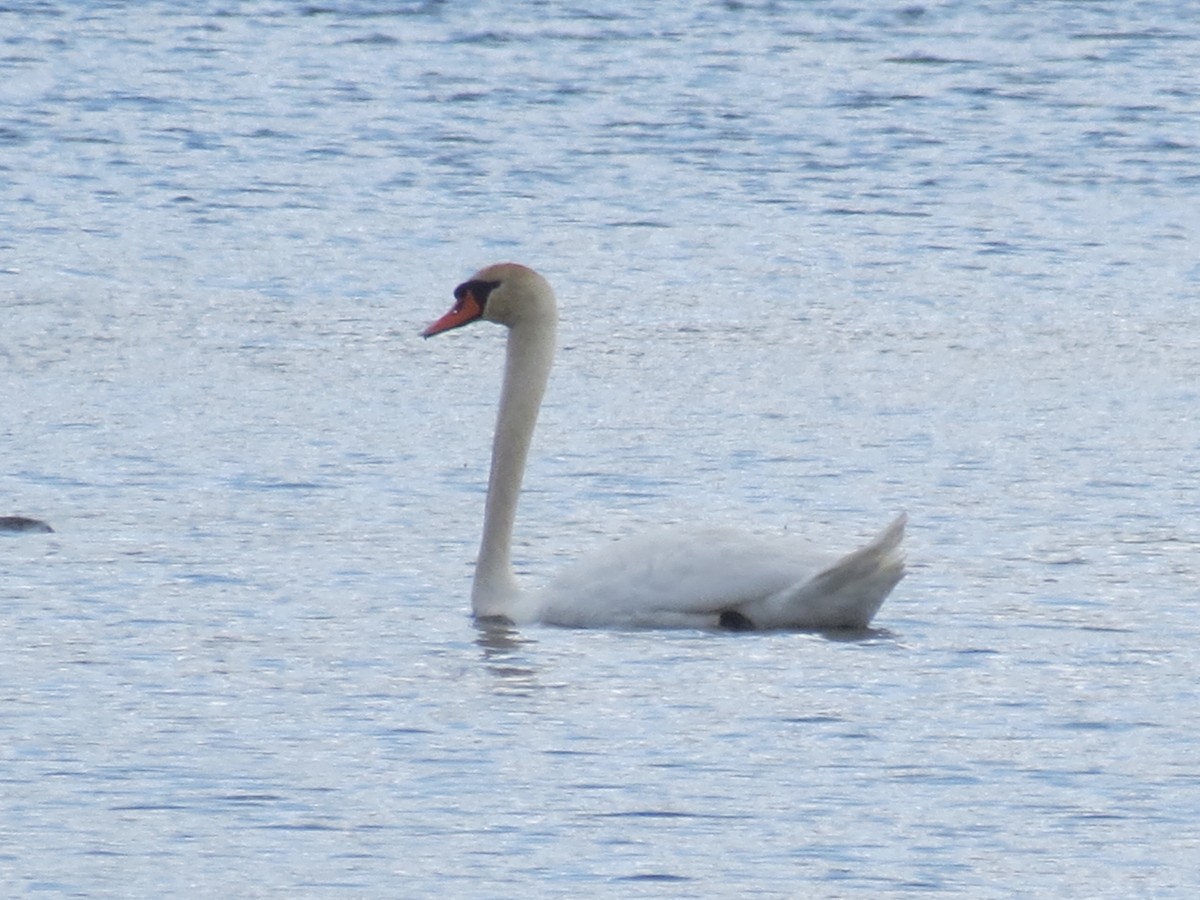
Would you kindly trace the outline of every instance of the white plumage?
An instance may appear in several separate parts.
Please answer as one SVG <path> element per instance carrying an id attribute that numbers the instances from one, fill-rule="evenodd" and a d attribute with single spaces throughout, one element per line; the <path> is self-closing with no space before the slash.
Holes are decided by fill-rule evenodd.
<path id="1" fill-rule="evenodd" d="M 494 443 L 483 533 L 472 592 L 473 611 L 477 617 L 503 617 L 517 624 L 537 622 L 574 627 L 785 629 L 811 630 L 866 627 L 905 570 L 900 545 L 907 520 L 903 513 L 863 548 L 840 557 L 807 546 L 787 536 L 762 535 L 725 528 L 686 528 L 663 530 L 618 541 L 564 569 L 540 592 L 523 592 L 517 584 L 511 565 L 511 537 L 527 455 L 553 357 L 557 312 L 553 291 L 543 277 L 527 267 L 507 262 L 482 269 L 455 290 L 456 305 L 423 333 L 428 337 L 482 318 L 509 327 L 507 357 Z"/>

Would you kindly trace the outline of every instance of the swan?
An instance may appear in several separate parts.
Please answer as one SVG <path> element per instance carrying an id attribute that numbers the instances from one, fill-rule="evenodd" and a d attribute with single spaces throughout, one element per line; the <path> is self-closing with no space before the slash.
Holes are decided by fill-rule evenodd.
<path id="1" fill-rule="evenodd" d="M 721 527 L 671 529 L 617 541 L 560 572 L 540 593 L 520 589 L 511 562 L 512 535 L 526 460 L 554 354 L 558 307 L 551 285 L 533 269 L 513 262 L 486 266 L 455 289 L 453 307 L 423 331 L 425 339 L 481 319 L 508 326 L 506 360 L 494 438 L 482 536 L 471 594 L 474 617 L 481 620 L 500 619 L 519 625 L 535 623 L 584 628 L 690 628 L 744 630 L 801 630 L 864 629 L 905 572 L 900 547 L 906 522 L 904 512 L 864 547 L 841 557 L 798 544 L 786 536 L 767 536 Z"/>

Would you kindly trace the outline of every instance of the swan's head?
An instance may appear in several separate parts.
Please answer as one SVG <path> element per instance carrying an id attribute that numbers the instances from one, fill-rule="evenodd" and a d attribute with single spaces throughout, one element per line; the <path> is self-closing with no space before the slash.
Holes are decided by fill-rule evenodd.
<path id="1" fill-rule="evenodd" d="M 554 294 L 548 282 L 534 270 L 516 263 L 500 263 L 483 268 L 454 290 L 456 302 L 448 312 L 425 329 L 423 336 L 427 338 L 481 319 L 512 327 L 524 321 L 553 323 L 557 316 Z"/>

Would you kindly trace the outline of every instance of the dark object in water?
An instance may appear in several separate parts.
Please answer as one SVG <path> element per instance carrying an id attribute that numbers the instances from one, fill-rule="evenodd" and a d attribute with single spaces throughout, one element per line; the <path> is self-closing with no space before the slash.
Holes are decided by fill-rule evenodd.
<path id="1" fill-rule="evenodd" d="M 18 532 L 53 533 L 53 527 L 39 520 L 21 516 L 0 516 L 0 532 Z"/>
<path id="2" fill-rule="evenodd" d="M 755 626 L 748 617 L 736 610 L 725 610 L 720 613 L 718 623 L 720 628 L 732 631 L 750 631 L 755 630 Z"/>

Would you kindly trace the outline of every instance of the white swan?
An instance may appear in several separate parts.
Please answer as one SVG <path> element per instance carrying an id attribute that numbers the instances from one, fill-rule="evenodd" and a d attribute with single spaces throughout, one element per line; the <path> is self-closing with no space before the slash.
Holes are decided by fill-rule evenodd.
<path id="1" fill-rule="evenodd" d="M 511 565 L 511 537 L 527 455 L 553 357 L 557 319 L 556 297 L 547 281 L 532 269 L 511 262 L 485 267 L 454 290 L 455 306 L 423 332 L 424 338 L 483 319 L 509 327 L 505 370 L 494 441 L 483 531 L 472 591 L 473 613 L 479 618 L 504 618 L 518 625 L 535 622 L 574 627 L 673 627 L 816 630 L 866 627 L 905 570 L 900 548 L 907 517 L 902 514 L 865 547 L 842 557 L 808 549 L 783 536 L 768 537 L 722 528 L 670 530 L 616 542 L 563 571 L 540 593 L 521 591 Z"/>

